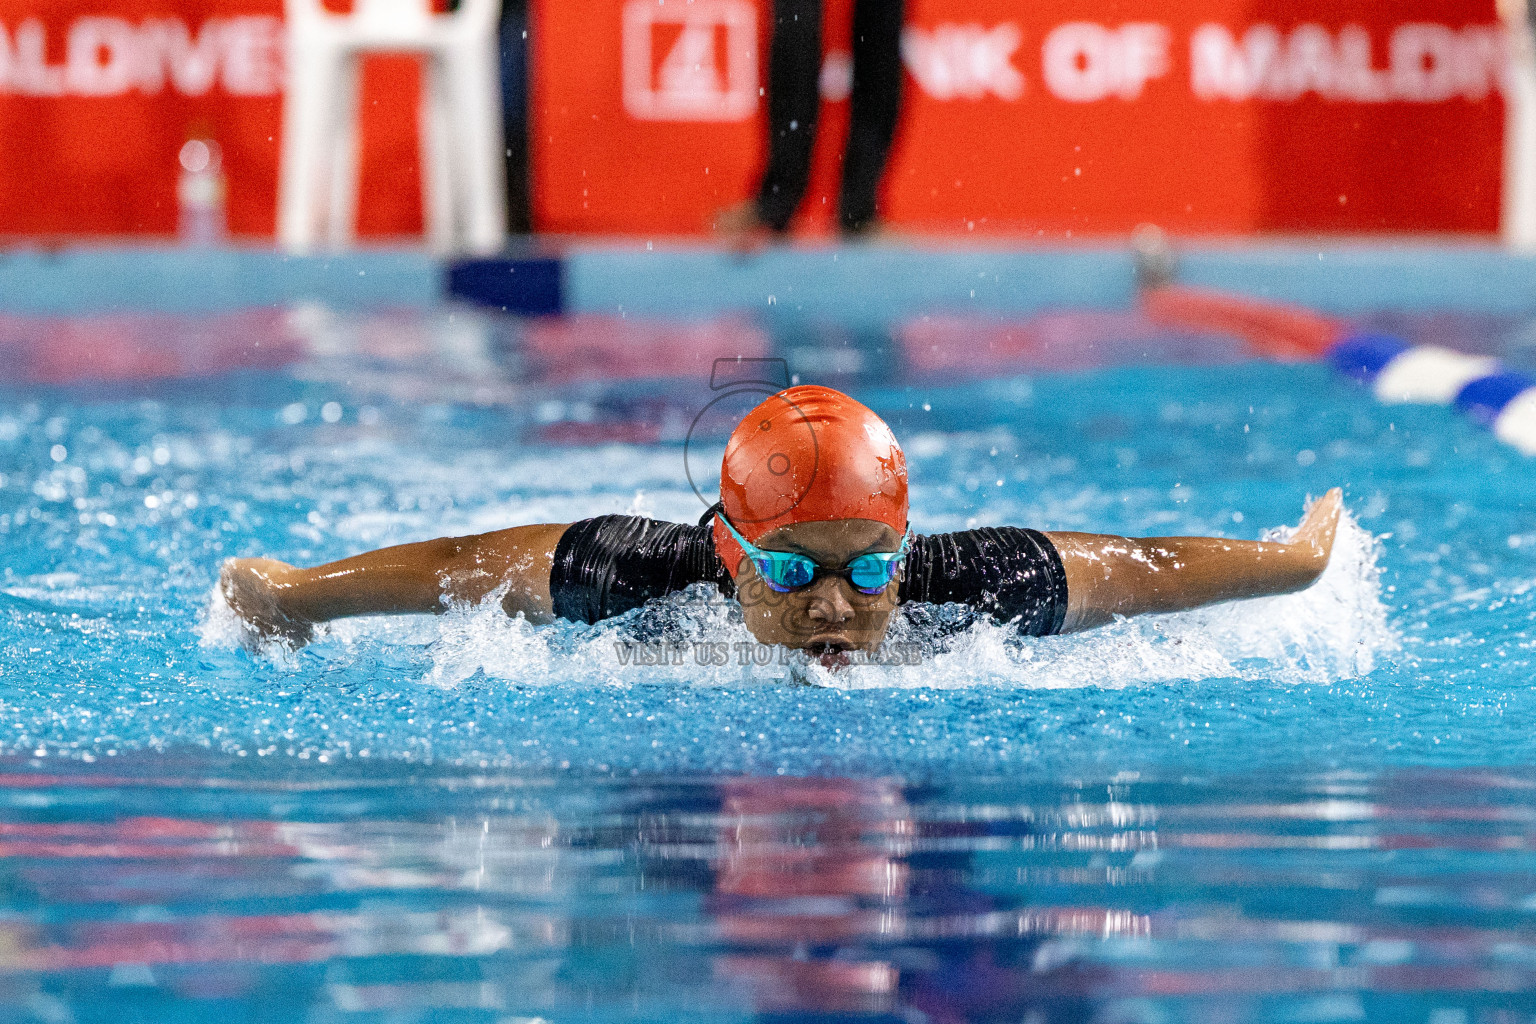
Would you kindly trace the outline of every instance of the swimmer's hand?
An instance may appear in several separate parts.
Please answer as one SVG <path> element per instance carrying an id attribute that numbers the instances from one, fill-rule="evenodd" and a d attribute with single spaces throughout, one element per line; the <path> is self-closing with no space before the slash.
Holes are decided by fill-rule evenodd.
<path id="1" fill-rule="evenodd" d="M 1129 538 L 1079 533 L 1047 533 L 1065 568 L 1068 596 L 1064 632 L 1108 623 L 1118 616 L 1180 611 L 1226 601 L 1291 593 L 1311 586 L 1328 566 L 1342 505 L 1342 492 L 1335 487 L 1314 503 L 1291 538 L 1285 543 L 1247 541 L 1200 537 Z"/>
<path id="2" fill-rule="evenodd" d="M 1319 576 L 1330 560 L 1342 504 L 1342 490 L 1336 487 L 1331 489 L 1310 508 L 1287 544 L 1305 552 L 1316 564 Z"/>
<path id="3" fill-rule="evenodd" d="M 284 597 L 302 571 L 289 564 L 270 558 L 247 558 L 228 560 L 221 569 L 220 589 L 228 604 L 249 628 L 246 638 L 249 647 L 260 641 L 280 640 L 297 649 L 312 640 L 314 623 L 285 606 Z"/>

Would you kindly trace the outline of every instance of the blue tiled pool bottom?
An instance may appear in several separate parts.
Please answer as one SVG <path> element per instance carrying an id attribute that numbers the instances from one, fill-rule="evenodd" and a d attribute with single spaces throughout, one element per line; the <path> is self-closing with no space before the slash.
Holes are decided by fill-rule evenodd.
<path id="1" fill-rule="evenodd" d="M 1031 641 L 981 627 L 926 664 L 799 677 L 776 666 L 625 665 L 613 626 L 534 629 L 487 611 L 343 622 L 299 654 L 242 652 L 211 590 L 220 559 L 257 552 L 311 564 L 382 544 L 626 510 L 681 520 L 701 510 L 684 472 L 682 430 L 709 393 L 699 381 L 574 378 L 515 386 L 536 350 L 479 345 L 484 394 L 458 405 L 411 332 L 333 322 L 331 351 L 372 330 L 406 357 L 339 363 L 317 350 L 192 382 L 34 386 L 0 401 L 0 848 L 6 880 L 0 974 L 16 1020 L 732 1020 L 766 1016 L 914 1020 L 1525 1020 L 1533 966 L 1532 625 L 1536 533 L 1525 507 L 1536 465 L 1443 409 L 1379 406 L 1322 367 L 1235 362 L 1040 372 L 941 385 L 913 377 L 849 376 L 849 387 L 888 417 L 910 453 L 918 530 L 1001 523 L 1139 534 L 1212 533 L 1249 538 L 1299 518 L 1306 498 L 1343 483 L 1352 516 L 1326 579 L 1306 594 Z M 693 600 L 686 616 L 699 638 L 745 638 L 719 603 Z M 846 366 L 811 337 L 806 361 Z"/>

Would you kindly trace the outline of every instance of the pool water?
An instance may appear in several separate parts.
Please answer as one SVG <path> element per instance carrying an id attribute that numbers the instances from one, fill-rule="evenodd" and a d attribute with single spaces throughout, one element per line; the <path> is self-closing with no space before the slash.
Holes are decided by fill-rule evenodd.
<path id="1" fill-rule="evenodd" d="M 473 1021 L 836 1019 L 927 1021 L 1525 1021 L 1536 1015 L 1536 687 L 1536 530 L 1526 509 L 1536 465 L 1444 409 L 1379 405 L 1320 365 L 1257 363 L 1222 341 L 1165 336 L 1118 314 L 1063 318 L 1016 345 L 995 330 L 982 357 L 964 358 L 965 324 L 921 324 L 886 337 L 729 321 L 675 326 L 587 319 L 520 324 L 468 312 L 345 317 L 304 309 L 219 322 L 113 322 L 119 360 L 91 357 L 102 323 L 7 323 L 0 339 L 22 367 L 0 401 L 0 1020 L 468 1020 Z M 222 558 L 261 553 L 308 565 L 390 543 L 622 511 L 695 520 L 713 436 L 688 429 L 708 402 L 714 355 L 783 356 L 791 374 L 847 388 L 887 418 L 908 449 L 917 530 L 1002 524 L 1134 534 L 1274 535 L 1331 485 L 1343 485 L 1349 512 L 1329 572 L 1306 593 L 1122 623 L 1079 636 L 1025 639 L 982 625 L 918 666 L 636 665 L 623 658 L 626 622 L 534 628 L 488 609 L 338 622 L 304 650 L 246 650 L 213 585 Z M 674 598 L 681 642 L 748 639 L 728 604 L 696 591 Z M 231 339 L 226 367 L 210 369 L 209 338 Z"/>

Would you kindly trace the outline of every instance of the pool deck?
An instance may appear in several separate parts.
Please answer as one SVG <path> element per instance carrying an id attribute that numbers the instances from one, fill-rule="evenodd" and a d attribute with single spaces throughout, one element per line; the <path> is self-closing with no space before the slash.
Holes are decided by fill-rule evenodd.
<path id="1" fill-rule="evenodd" d="M 702 318 L 734 312 L 862 327 L 893 323 L 924 312 L 1013 317 L 1050 309 L 1127 309 L 1134 297 L 1134 264 L 1128 247 L 1107 242 L 1049 246 L 965 245 L 907 240 L 850 245 L 798 244 L 743 258 L 709 245 L 680 242 L 540 240 L 494 260 L 443 262 L 417 249 L 385 248 L 297 258 L 262 247 L 207 249 L 105 245 L 11 250 L 0 255 L 0 315 L 63 316 L 131 312 L 204 313 L 314 303 L 338 309 L 425 307 L 456 297 L 522 314 L 599 313 L 639 317 Z M 1479 242 L 1338 239 L 1181 242 L 1177 281 L 1299 304 L 1329 314 L 1352 315 L 1378 310 L 1447 310 L 1515 315 L 1536 314 L 1536 258 Z"/>

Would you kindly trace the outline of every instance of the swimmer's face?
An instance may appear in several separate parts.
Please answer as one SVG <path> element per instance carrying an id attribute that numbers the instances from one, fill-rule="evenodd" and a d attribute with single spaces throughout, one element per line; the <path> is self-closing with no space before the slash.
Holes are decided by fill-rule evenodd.
<path id="1" fill-rule="evenodd" d="M 764 584 L 750 560 L 742 558 L 736 582 L 746 625 L 759 642 L 818 652 L 832 665 L 842 651 L 876 649 L 883 639 L 898 601 L 899 574 L 880 594 L 868 595 L 856 590 L 846 578 L 819 574 L 808 587 L 786 593 L 775 593 Z M 829 568 L 841 568 L 860 554 L 897 551 L 902 537 L 888 524 L 862 519 L 794 524 L 776 529 L 755 542 L 761 549 L 800 553 Z"/>

